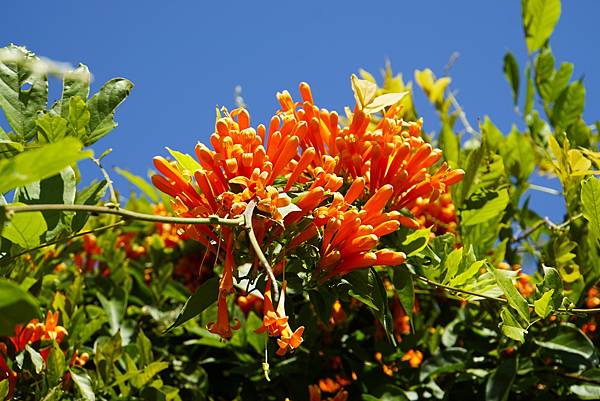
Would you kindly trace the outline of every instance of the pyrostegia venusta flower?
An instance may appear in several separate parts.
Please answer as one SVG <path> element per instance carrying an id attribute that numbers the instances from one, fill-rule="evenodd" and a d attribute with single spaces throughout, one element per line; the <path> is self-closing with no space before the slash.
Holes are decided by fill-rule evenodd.
<path id="1" fill-rule="evenodd" d="M 278 303 L 277 309 L 274 309 L 271 297 L 271 281 L 267 281 L 267 286 L 264 293 L 263 320 L 262 326 L 255 331 L 259 333 L 267 332 L 269 336 L 275 337 L 279 337 L 277 341 L 279 348 L 276 353 L 283 356 L 288 350 L 297 348 L 303 342 L 302 335 L 305 326 L 300 326 L 294 332 L 291 328 L 288 322 L 288 317 L 285 311 L 285 302 L 286 282 L 284 281 L 282 285 L 282 291 Z"/>
<path id="2" fill-rule="evenodd" d="M 247 225 L 259 246 L 269 249 L 268 256 L 274 265 L 264 295 L 263 324 L 260 330 L 278 338 L 279 354 L 298 347 L 302 341 L 303 326 L 292 332 L 285 311 L 285 280 L 276 310 L 271 299 L 272 276 L 282 274 L 293 252 L 310 240 L 320 252 L 311 268 L 321 280 L 342 276 L 355 270 L 377 265 L 395 266 L 403 263 L 406 257 L 401 251 L 380 248 L 380 239 L 404 226 L 410 229 L 418 228 L 423 219 L 415 220 L 399 210 L 413 211 L 417 216 L 464 175 L 461 170 L 452 170 L 440 161 L 441 151 L 432 148 L 421 136 L 421 122 L 406 122 L 398 117 L 398 103 L 404 94 L 386 94 L 376 98 L 368 84 L 353 77 L 353 85 L 357 104 L 342 122 L 336 113 L 317 107 L 308 83 L 299 84 L 302 102 L 295 103 L 287 91 L 277 94 L 281 108 L 268 124 L 251 128 L 249 113 L 242 107 L 218 116 L 210 142 L 212 149 L 202 143 L 195 147 L 195 157 L 171 151 L 174 161 L 158 157 L 153 160 L 158 173 L 151 178 L 155 186 L 172 197 L 172 208 L 179 216 L 198 217 L 216 216 L 230 218 L 244 214 L 249 205 L 256 205 L 256 212 Z M 238 277 L 236 257 L 233 251 L 245 237 L 231 227 L 208 227 L 201 224 L 179 227 L 179 235 L 197 240 L 224 265 L 218 293 L 216 322 L 209 324 L 209 330 L 227 338 L 239 324 L 231 325 L 227 304 L 227 295 L 235 291 L 234 284 Z M 253 277 L 266 272 L 268 263 L 259 264 L 252 251 L 242 251 L 239 258 L 249 257 Z"/>

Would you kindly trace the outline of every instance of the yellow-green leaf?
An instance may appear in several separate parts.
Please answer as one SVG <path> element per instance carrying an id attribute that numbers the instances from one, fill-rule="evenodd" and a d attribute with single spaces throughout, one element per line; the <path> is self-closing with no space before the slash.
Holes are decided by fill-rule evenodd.
<path id="1" fill-rule="evenodd" d="M 560 0 L 525 0 L 523 3 L 523 22 L 525 31 L 527 48 L 531 54 L 540 48 L 552 34 L 554 28 L 560 17 L 561 11 L 561 4 Z"/>
<path id="2" fill-rule="evenodd" d="M 65 168 L 84 158 L 89 157 L 94 154 L 90 151 L 81 151 L 83 145 L 77 139 L 68 137 L 58 142 L 45 145 L 38 148 L 18 154 L 15 158 L 0 160 L 0 194 L 7 192 L 17 187 L 24 186 L 36 181 L 39 181 L 57 174 Z"/>
<path id="3" fill-rule="evenodd" d="M 534 309 L 536 314 L 542 318 L 546 318 L 550 314 L 552 310 L 551 300 L 554 293 L 554 289 L 550 289 L 550 290 L 544 293 L 538 300 L 534 301 Z"/>

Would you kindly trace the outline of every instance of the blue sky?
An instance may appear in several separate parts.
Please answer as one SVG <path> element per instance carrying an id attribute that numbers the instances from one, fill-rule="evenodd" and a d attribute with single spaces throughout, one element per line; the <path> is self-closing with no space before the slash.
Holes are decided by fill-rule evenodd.
<path id="1" fill-rule="evenodd" d="M 319 1 L 286 2 L 262 1 L 230 2 L 176 1 L 127 1 L 106 0 L 94 2 L 70 1 L 40 2 L 26 9 L 19 1 L 3 5 L 4 17 L 0 29 L 0 44 L 16 43 L 26 46 L 38 54 L 75 65 L 79 62 L 87 64 L 94 75 L 93 89 L 114 76 L 128 77 L 137 86 L 116 114 L 119 127 L 95 146 L 97 155 L 107 148 L 115 149 L 104 162 L 109 167 L 118 166 L 144 176 L 154 155 L 165 153 L 164 146 L 191 153 L 196 141 L 206 141 L 213 128 L 215 105 L 233 106 L 234 87 L 240 85 L 254 123 L 266 121 L 277 107 L 275 93 L 283 88 L 295 92 L 299 81 L 309 81 L 319 105 L 338 110 L 353 101 L 349 83 L 349 75 L 362 67 L 376 73 L 389 58 L 395 70 L 412 79 L 414 70 L 428 67 L 440 75 L 453 51 L 461 54 L 451 71 L 452 87 L 472 124 L 487 114 L 505 133 L 518 118 L 513 111 L 510 91 L 502 73 L 502 57 L 507 50 L 513 51 L 523 67 L 526 53 L 520 21 L 520 1 L 450 1 L 434 0 L 408 1 L 355 2 Z M 600 2 L 596 0 L 563 1 L 563 12 L 551 43 L 557 60 L 575 63 L 575 78 L 584 75 L 587 89 L 586 116 L 589 121 L 597 119 L 600 106 L 600 56 L 598 52 Z M 422 93 L 416 93 L 417 110 L 425 117 L 425 127 L 432 131 L 438 126 Z M 550 195 L 538 194 L 534 198 L 550 216 L 560 219 L 560 212 L 547 206 L 557 204 Z M 100 175 L 90 166 L 83 166 L 85 175 Z M 130 188 L 124 181 L 118 180 L 118 187 L 125 192 Z M 55 86 L 53 94 L 58 97 L 59 89 Z"/>

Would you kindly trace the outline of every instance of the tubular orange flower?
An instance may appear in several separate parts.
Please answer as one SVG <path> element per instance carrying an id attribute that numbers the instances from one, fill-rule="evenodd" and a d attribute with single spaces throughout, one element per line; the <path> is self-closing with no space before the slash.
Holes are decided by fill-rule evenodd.
<path id="1" fill-rule="evenodd" d="M 276 94 L 281 107 L 266 125 L 251 126 L 250 114 L 243 108 L 220 112 L 210 138 L 211 148 L 200 143 L 195 147 L 195 158 L 172 151 L 174 162 L 159 156 L 153 159 L 157 173 L 151 180 L 157 188 L 170 196 L 173 211 L 179 216 L 192 217 L 216 216 L 230 218 L 242 215 L 250 204 L 257 204 L 251 225 L 257 242 L 271 251 L 275 267 L 271 270 L 255 256 L 256 252 L 243 252 L 239 259 L 249 257 L 253 274 L 269 271 L 270 276 L 281 274 L 288 260 L 289 252 L 308 241 L 321 242 L 316 273 L 322 280 L 341 276 L 355 270 L 377 265 L 395 266 L 404 263 L 407 255 L 398 251 L 380 248 L 380 239 L 395 232 L 402 226 L 413 229 L 434 224 L 450 231 L 454 209 L 447 188 L 462 178 L 463 170 L 452 170 L 441 161 L 441 151 L 432 147 L 421 135 L 422 121 L 406 122 L 399 118 L 400 104 L 391 104 L 379 109 L 381 117 L 369 114 L 367 105 L 357 104 L 342 123 L 336 112 L 317 107 L 309 84 L 301 83 L 299 89 L 302 101 L 295 103 L 287 90 Z M 233 252 L 234 242 L 242 238 L 231 227 L 195 225 L 174 227 L 180 237 L 194 239 L 206 247 L 215 262 L 223 262 L 223 271 L 219 286 L 217 320 L 209 325 L 209 330 L 227 339 L 239 324 L 231 325 L 227 309 L 227 295 L 235 290 L 233 284 L 238 272 Z M 285 309 L 285 280 L 276 310 L 271 299 L 271 278 L 264 293 L 263 323 L 259 331 L 278 338 L 278 354 L 282 355 L 301 344 L 304 327 L 291 331 Z M 272 241 L 278 242 L 275 247 L 269 246 Z"/>
<path id="2" fill-rule="evenodd" d="M 286 281 L 282 283 L 281 293 L 278 303 L 277 310 L 274 310 L 271 297 L 271 282 L 269 279 L 264 293 L 263 324 L 255 333 L 262 333 L 267 331 L 269 336 L 278 337 L 277 341 L 279 348 L 275 354 L 282 356 L 286 354 L 288 350 L 292 350 L 299 347 L 303 341 L 302 336 L 304 330 L 304 326 L 300 326 L 294 332 L 291 328 L 288 322 L 288 318 L 285 311 L 285 303 Z"/>

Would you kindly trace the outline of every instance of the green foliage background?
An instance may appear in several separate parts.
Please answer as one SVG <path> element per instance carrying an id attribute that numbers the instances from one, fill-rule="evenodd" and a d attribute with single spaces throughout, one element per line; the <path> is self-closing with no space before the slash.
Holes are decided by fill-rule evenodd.
<path id="1" fill-rule="evenodd" d="M 549 39 L 560 16 L 560 0 L 523 0 L 523 24 L 530 61 L 521 67 L 509 51 L 504 58 L 503 70 L 512 91 L 515 108 L 526 129 L 502 133 L 488 117 L 477 128 L 470 125 L 452 92 L 450 76 L 437 78 L 428 70 L 415 73 L 415 80 L 440 116 L 441 130 L 430 137 L 452 167 L 465 169 L 465 179 L 451 191 L 459 218 L 458 235 L 446 234 L 429 240 L 429 230 L 399 230 L 385 245 L 405 252 L 409 257 L 404 268 L 376 268 L 350 274 L 340 281 L 308 288 L 301 275 L 311 261 L 311 254 L 299 254 L 287 274 L 291 293 L 288 312 L 292 320 L 306 325 L 305 344 L 289 357 L 274 357 L 274 345 L 253 331 L 262 323 L 259 315 L 231 304 L 232 313 L 243 325 L 228 343 L 205 330 L 206 323 L 214 320 L 217 282 L 210 272 L 197 271 L 203 252 L 196 243 L 170 243 L 157 224 L 111 215 L 94 215 L 78 210 L 43 210 L 16 214 L 14 207 L 46 204 L 115 207 L 153 215 L 157 203 L 168 203 L 141 177 L 116 169 L 141 190 L 122 203 L 101 163 L 109 151 L 96 158 L 87 148 L 115 128 L 114 113 L 134 85 L 123 77 L 108 81 L 96 94 L 89 94 L 90 73 L 85 65 L 66 73 L 43 68 L 43 62 L 26 49 L 12 46 L 0 51 L 0 103 L 12 130 L 0 133 L 0 228 L 0 337 L 14 336 L 15 327 L 51 311 L 60 311 L 61 323 L 69 333 L 65 341 L 34 344 L 16 354 L 8 348 L 1 353 L 19 375 L 14 399 L 156 400 L 218 399 L 308 399 L 307 387 L 329 377 L 357 377 L 345 386 L 352 400 L 459 399 L 600 399 L 600 363 L 595 329 L 596 314 L 586 310 L 600 276 L 600 197 L 598 135 L 600 124 L 583 121 L 586 91 L 582 80 L 573 79 L 573 64 L 555 61 Z M 536 213 L 527 199 L 531 174 L 546 174 L 559 178 L 566 203 L 564 222 L 552 222 Z M 528 263 L 534 270 L 534 291 L 526 297 L 515 287 L 516 273 L 498 266 Z M 102 179 L 81 189 L 77 161 L 93 158 Z M 413 89 L 388 68 L 377 90 L 382 94 Z M 398 337 L 393 312 L 396 296 L 410 319 L 411 332 Z M 59 74 L 63 84 L 61 99 L 48 106 L 48 74 Z M 329 322 L 333 303 L 339 298 L 347 317 L 336 326 Z M 417 348 L 425 356 L 421 364 L 411 367 L 404 357 Z M 406 120 L 418 117 L 410 95 L 403 99 Z M 82 366 L 69 363 L 74 354 L 88 353 L 91 359 Z M 9 380 L 0 380 L 0 400 L 9 395 Z M 97 239 L 93 247 L 84 239 L 93 233 Z M 375 82 L 374 76 L 362 70 L 362 78 Z M 47 348 L 47 360 L 39 354 Z"/>

